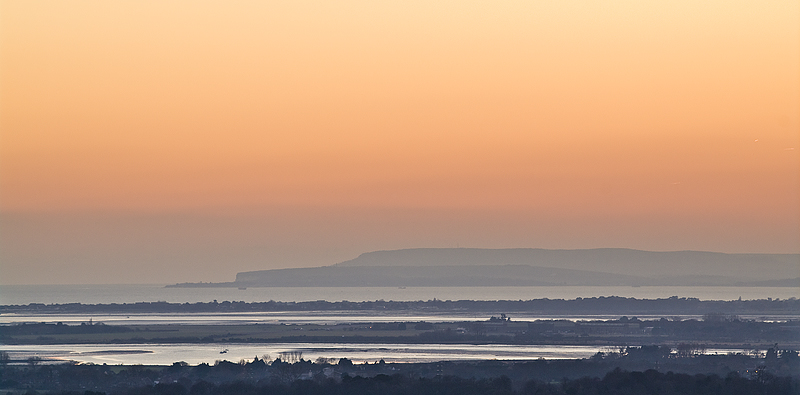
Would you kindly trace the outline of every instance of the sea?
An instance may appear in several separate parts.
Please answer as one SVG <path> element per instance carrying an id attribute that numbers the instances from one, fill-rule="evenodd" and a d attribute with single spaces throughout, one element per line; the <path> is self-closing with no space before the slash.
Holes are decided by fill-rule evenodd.
<path id="1" fill-rule="evenodd" d="M 278 288 L 168 288 L 163 284 L 126 284 L 118 285 L 0 285 L 0 305 L 56 304 L 75 303 L 89 304 L 155 302 L 183 303 L 236 301 L 253 302 L 273 301 L 294 302 L 325 300 L 330 301 L 354 301 L 483 300 L 569 299 L 606 296 L 613 296 L 655 299 L 676 296 L 710 300 L 787 299 L 800 297 L 800 288 L 788 287 L 484 287 L 343 287 L 317 288 L 294 287 Z M 517 360 L 586 358 L 600 351 L 610 351 L 604 347 L 589 346 L 434 344 L 254 343 L 241 344 L 136 344 L 0 345 L 0 351 L 8 352 L 12 360 L 23 361 L 32 356 L 43 358 L 46 363 L 75 362 L 79 363 L 165 365 L 180 361 L 192 364 L 213 363 L 218 360 L 235 361 L 292 356 L 312 360 L 320 357 L 337 359 L 342 358 L 372 363 L 381 359 L 387 362 L 429 362 L 449 360 Z M 308 312 L 287 311 L 283 312 L 212 314 L 97 314 L 89 316 L 81 314 L 0 314 L 0 326 L 24 322 L 62 322 L 66 324 L 78 324 L 90 320 L 110 325 L 141 324 L 206 324 L 301 323 L 332 324 L 346 322 L 369 322 L 486 320 L 491 312 L 436 313 L 414 312 L 395 312 L 377 313 L 316 311 Z M 517 320 L 556 319 L 582 320 L 589 319 L 615 319 L 620 317 L 603 315 L 542 315 L 519 313 L 512 317 Z M 729 349 L 708 349 L 707 354 L 747 353 L 753 350 Z M 753 317 L 761 319 L 784 319 L 788 317 Z"/>

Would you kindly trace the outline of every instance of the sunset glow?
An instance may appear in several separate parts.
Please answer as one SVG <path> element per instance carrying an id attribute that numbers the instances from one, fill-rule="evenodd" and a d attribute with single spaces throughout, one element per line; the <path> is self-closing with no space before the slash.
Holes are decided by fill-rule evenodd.
<path id="1" fill-rule="evenodd" d="M 1 283 L 206 281 L 243 270 L 337 263 L 369 250 L 437 246 L 577 248 L 609 247 L 734 252 L 800 252 L 800 5 L 797 1 L 544 2 L 310 1 L 276 2 L 1 1 L 0 14 L 0 147 Z M 104 271 L 108 262 L 139 265 L 119 271 Z M 149 269 L 173 265 L 156 276 Z M 196 264 L 188 276 L 176 273 Z M 46 271 L 37 281 L 32 268 Z"/>

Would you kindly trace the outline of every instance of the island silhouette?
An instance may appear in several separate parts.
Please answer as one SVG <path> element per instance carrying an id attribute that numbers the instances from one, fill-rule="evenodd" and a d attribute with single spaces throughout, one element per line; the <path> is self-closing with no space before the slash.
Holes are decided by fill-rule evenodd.
<path id="1" fill-rule="evenodd" d="M 617 248 L 559 250 L 531 248 L 497 249 L 463 248 L 419 248 L 368 252 L 350 260 L 323 267 L 275 269 L 239 272 L 233 282 L 189 283 L 174 284 L 170 287 L 341 287 L 470 286 L 800 286 L 800 254 L 733 254 L 698 251 L 679 251 L 659 252 Z"/>

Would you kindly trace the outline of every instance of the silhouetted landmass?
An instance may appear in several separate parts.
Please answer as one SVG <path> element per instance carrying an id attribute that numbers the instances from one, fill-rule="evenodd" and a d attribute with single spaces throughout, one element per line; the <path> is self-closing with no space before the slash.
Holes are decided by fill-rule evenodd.
<path id="1" fill-rule="evenodd" d="M 130 332 L 134 330 L 126 326 L 112 325 L 107 325 L 100 323 L 89 325 L 85 323 L 78 325 L 68 325 L 60 322 L 55 324 L 41 323 L 24 323 L 0 326 L 0 339 L 5 339 L 12 336 L 34 334 L 38 336 L 55 335 L 84 334 L 119 333 Z"/>
<path id="2" fill-rule="evenodd" d="M 524 265 L 520 264 L 499 265 L 447 266 L 443 265 L 421 266 L 363 266 L 359 267 L 337 266 L 310 268 L 283 269 L 238 273 L 234 285 L 248 287 L 268 286 L 273 287 L 299 286 L 306 287 L 357 287 L 361 286 L 376 287 L 420 286 L 523 286 L 592 285 L 617 286 L 634 284 L 639 285 L 648 285 L 654 282 L 651 279 L 644 277 L 585 270 L 565 269 Z"/>
<path id="3" fill-rule="evenodd" d="M 527 248 L 508 249 L 444 248 L 418 248 L 364 253 L 354 259 L 337 264 L 336 266 L 419 266 L 450 265 L 457 266 L 522 264 L 580 270 L 591 270 L 643 276 L 673 276 L 677 273 L 688 275 L 695 273 L 703 275 L 737 275 L 760 278 L 784 278 L 797 276 L 797 269 L 800 264 L 800 254 L 731 254 L 697 251 L 684 251 L 656 252 L 618 248 L 559 250 Z M 770 274 L 760 273 L 764 270 L 774 272 Z"/>
<path id="4" fill-rule="evenodd" d="M 98 304 L 49 304 L 33 303 L 26 305 L 0 305 L 0 314 L 19 313 L 51 314 L 58 313 L 80 314 L 87 313 L 197 313 L 242 312 L 303 311 L 363 311 L 367 310 L 407 312 L 476 312 L 480 313 L 519 312 L 568 315 L 573 314 L 650 315 L 702 315 L 710 313 L 764 315 L 797 315 L 800 311 L 800 298 L 718 301 L 679 297 L 652 299 L 641 299 L 611 296 L 601 297 L 588 298 L 481 301 L 470 300 L 386 301 L 382 300 L 357 302 L 343 301 L 332 302 L 328 301 L 283 302 L 279 301 L 255 302 L 236 301 L 184 303 L 150 302 Z"/>
<path id="5" fill-rule="evenodd" d="M 586 360 L 542 360 L 517 362 L 487 361 L 421 363 L 385 363 L 381 360 L 374 363 L 355 364 L 348 359 L 307 361 L 301 358 L 290 363 L 279 359 L 271 362 L 256 357 L 251 361 L 230 362 L 219 361 L 213 365 L 203 364 L 192 366 L 178 361 L 171 366 L 37 365 L 37 361 L 29 361 L 28 366 L 3 365 L 0 369 L 0 389 L 8 391 L 59 391 L 63 394 L 97 395 L 101 393 L 116 394 L 417 394 L 746 394 L 799 394 L 800 359 L 796 352 L 770 349 L 764 358 L 745 355 L 674 355 L 658 347 L 629 347 L 617 353 L 600 353 Z"/>
<path id="6" fill-rule="evenodd" d="M 731 254 L 693 251 L 655 252 L 626 249 L 551 250 L 541 249 L 523 249 L 426 248 L 368 252 L 352 260 L 325 267 L 263 270 L 237 273 L 235 281 L 215 283 L 185 283 L 172 285 L 176 287 L 331 287 L 460 286 L 549 286 L 560 285 L 583 286 L 800 286 L 800 254 Z"/>
<path id="7" fill-rule="evenodd" d="M 761 348 L 778 343 L 800 349 L 800 321 L 766 322 L 716 314 L 708 314 L 701 319 L 670 319 L 642 320 L 635 317 L 622 317 L 616 320 L 591 320 L 579 321 L 557 320 L 516 321 L 506 318 L 493 317 L 484 321 L 430 322 L 398 322 L 319 324 L 180 325 L 70 325 L 41 323 L 24 323 L 0 326 L 0 341 L 4 344 L 110 344 L 183 343 L 381 343 L 404 344 L 452 344 L 585 345 L 604 346 L 624 344 L 651 345 L 701 344 L 711 347 Z"/>
<path id="8" fill-rule="evenodd" d="M 800 287 L 800 277 L 796 278 L 779 280 L 770 280 L 741 283 L 741 285 L 745 286 L 760 287 Z"/>

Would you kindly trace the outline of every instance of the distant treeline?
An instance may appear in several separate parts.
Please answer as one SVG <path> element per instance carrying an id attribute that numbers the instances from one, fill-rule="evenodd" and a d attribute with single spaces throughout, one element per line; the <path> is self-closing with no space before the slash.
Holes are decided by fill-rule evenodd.
<path id="1" fill-rule="evenodd" d="M 711 313 L 738 314 L 797 314 L 800 310 L 800 298 L 721 301 L 700 300 L 695 298 L 674 297 L 659 299 L 639 299 L 612 296 L 570 299 L 550 299 L 483 301 L 468 300 L 388 301 L 381 300 L 357 302 L 343 301 L 334 302 L 324 301 L 288 302 L 272 301 L 264 302 L 218 301 L 191 303 L 146 302 L 115 304 L 82 304 L 78 303 L 60 304 L 47 304 L 33 303 L 26 305 L 0 305 L 0 314 L 9 313 L 204 313 L 239 312 L 304 311 L 352 311 L 365 310 L 398 311 L 463 312 L 532 312 L 546 314 L 578 314 L 701 315 Z"/>
<path id="2" fill-rule="evenodd" d="M 0 326 L 0 344 L 51 344 L 85 342 L 116 343 L 252 343 L 279 342 L 397 343 L 518 344 L 643 344 L 691 342 L 717 344 L 788 344 L 796 349 L 800 335 L 799 321 L 777 322 L 764 322 L 753 320 L 741 320 L 733 316 L 722 317 L 716 314 L 707 314 L 701 320 L 642 320 L 624 317 L 618 320 L 594 321 L 538 320 L 533 322 L 513 321 L 478 321 L 451 323 L 436 323 L 420 322 L 339 324 L 325 327 L 322 332 L 316 324 L 300 325 L 263 324 L 256 326 L 248 325 L 237 334 L 231 334 L 231 327 L 222 326 L 214 333 L 184 325 L 166 330 L 155 326 L 85 325 L 67 325 L 60 323 L 23 323 Z M 102 333 L 118 335 L 101 337 L 70 337 L 74 335 L 93 335 Z M 298 327 L 307 329 L 300 334 L 292 328 Z M 281 328 L 277 332 L 269 328 Z"/>

